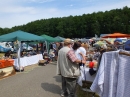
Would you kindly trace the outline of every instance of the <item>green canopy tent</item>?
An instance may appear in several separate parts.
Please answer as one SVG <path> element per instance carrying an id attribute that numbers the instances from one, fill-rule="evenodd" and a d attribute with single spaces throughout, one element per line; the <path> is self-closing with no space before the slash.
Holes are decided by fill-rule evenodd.
<path id="1" fill-rule="evenodd" d="M 54 38 L 59 39 L 61 40 L 61 42 L 65 40 L 65 38 L 58 36 Z"/>
<path id="2" fill-rule="evenodd" d="M 43 34 L 44 35 L 40 35 L 44 38 L 45 38 L 46 42 L 45 40 L 46 44 L 47 53 L 49 53 L 49 47 L 50 43 L 55 42 L 61 42 L 61 40 L 59 39 L 54 38 L 50 36 Z"/>
<path id="3" fill-rule="evenodd" d="M 21 41 L 45 41 L 45 39 L 43 37 L 35 35 L 35 34 L 28 33 L 20 30 L 7 34 L 1 35 L 0 38 L 0 42 L 5 42 L 18 41 L 18 52 L 17 50 L 18 60 L 19 68 L 20 70 L 20 65 L 21 67 L 20 62 L 20 51 Z"/>
<path id="4" fill-rule="evenodd" d="M 19 30 L 8 34 L 1 35 L 0 38 L 0 42 L 5 42 L 18 41 L 45 41 L 45 39 L 43 37 L 33 34 Z"/>
<path id="5" fill-rule="evenodd" d="M 50 36 L 44 34 L 42 35 L 41 36 L 46 39 L 47 42 L 60 42 L 62 40 L 54 38 Z"/>

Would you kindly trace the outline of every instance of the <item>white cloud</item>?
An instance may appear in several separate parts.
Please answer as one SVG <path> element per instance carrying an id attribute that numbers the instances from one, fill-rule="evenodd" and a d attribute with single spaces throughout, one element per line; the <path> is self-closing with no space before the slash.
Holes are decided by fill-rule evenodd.
<path id="1" fill-rule="evenodd" d="M 24 12 L 29 13 L 35 13 L 35 8 L 31 7 L 27 7 L 17 6 L 12 6 L 14 7 L 11 6 L 7 8 L 0 8 L 0 12 L 3 13 L 13 14 L 14 13 L 26 13 Z"/>
<path id="2" fill-rule="evenodd" d="M 25 6 L 23 2 L 17 2 L 17 0 L 1 0 L 0 5 L 0 17 L 1 15 L 0 22 L 0 27 L 10 27 L 8 28 L 15 26 L 26 24 L 29 22 L 37 20 L 50 18 L 55 17 L 61 17 L 73 15 L 73 16 L 78 15 L 80 15 L 94 12 L 103 11 L 119 8 L 124 8 L 122 7 L 126 6 L 130 7 L 130 1 L 128 0 L 122 0 L 122 2 L 118 2 L 110 4 L 109 3 L 105 4 L 104 2 L 104 4 L 97 2 L 96 4 L 96 1 L 100 1 L 98 0 L 89 0 L 87 1 L 95 2 L 91 6 L 87 6 L 73 9 L 72 5 L 73 6 L 77 6 L 72 3 L 68 6 L 72 7 L 72 8 L 68 10 L 69 9 L 62 9 L 57 7 L 53 7 L 47 8 L 43 6 L 43 7 L 27 5 Z M 25 1 L 34 2 L 50 2 L 54 0 L 24 0 L 25 3 Z"/>
<path id="3" fill-rule="evenodd" d="M 30 2 L 43 3 L 55 1 L 53 0 L 26 0 L 24 1 Z"/>
<path id="4" fill-rule="evenodd" d="M 72 5 L 68 5 L 72 7 L 74 5 L 70 4 Z"/>
<path id="5" fill-rule="evenodd" d="M 58 12 L 58 10 L 54 8 L 49 8 L 51 9 L 37 9 L 35 14 L 32 14 L 30 11 L 30 14 L 26 12 L 19 13 L 15 14 L 17 13 L 8 16 L 2 17 L 5 19 L 0 19 L 1 25 L 0 23 L 0 27 L 9 27 L 10 28 L 14 26 L 26 24 L 29 22 L 41 19 L 50 18 L 54 16 L 58 16 L 60 12 Z"/>
<path id="6" fill-rule="evenodd" d="M 75 5 L 71 4 L 70 5 L 66 5 L 66 7 L 73 7 Z"/>

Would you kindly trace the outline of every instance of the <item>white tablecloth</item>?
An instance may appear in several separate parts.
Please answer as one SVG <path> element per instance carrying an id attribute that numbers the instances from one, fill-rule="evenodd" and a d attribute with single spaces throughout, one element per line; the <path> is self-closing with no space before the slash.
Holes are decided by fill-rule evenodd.
<path id="1" fill-rule="evenodd" d="M 83 67 L 84 66 L 80 66 L 80 69 L 81 75 L 78 79 L 78 82 L 77 82 L 81 87 L 82 85 L 82 80 L 91 81 L 92 83 L 95 77 L 97 75 L 95 74 L 91 76 L 89 73 L 89 68 L 85 66 Z"/>
<path id="2" fill-rule="evenodd" d="M 35 64 L 39 62 L 39 60 L 43 60 L 43 58 L 42 54 L 38 54 L 36 55 L 32 55 L 34 56 L 20 58 L 20 65 L 23 67 L 30 65 Z M 14 66 L 19 67 L 18 63 L 18 59 L 14 59 Z"/>

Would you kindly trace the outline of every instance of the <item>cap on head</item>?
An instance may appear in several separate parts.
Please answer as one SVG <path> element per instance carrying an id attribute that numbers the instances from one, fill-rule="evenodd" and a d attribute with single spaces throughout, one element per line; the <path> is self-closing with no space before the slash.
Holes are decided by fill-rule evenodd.
<path id="1" fill-rule="evenodd" d="M 115 42 L 119 42 L 117 43 L 122 44 L 122 39 L 118 38 L 117 37 L 114 41 Z"/>
<path id="2" fill-rule="evenodd" d="M 64 40 L 64 44 L 67 45 L 68 44 L 72 44 L 74 42 L 70 39 L 68 38 Z"/>

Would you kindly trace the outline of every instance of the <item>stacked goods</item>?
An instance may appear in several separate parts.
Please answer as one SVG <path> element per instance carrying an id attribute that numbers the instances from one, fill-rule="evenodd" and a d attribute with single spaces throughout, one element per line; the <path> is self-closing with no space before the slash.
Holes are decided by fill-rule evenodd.
<path id="1" fill-rule="evenodd" d="M 8 59 L 3 59 L 1 60 L 0 61 L 0 79 L 11 75 L 15 74 L 14 64 L 13 66 L 14 63 L 14 60 Z"/>

